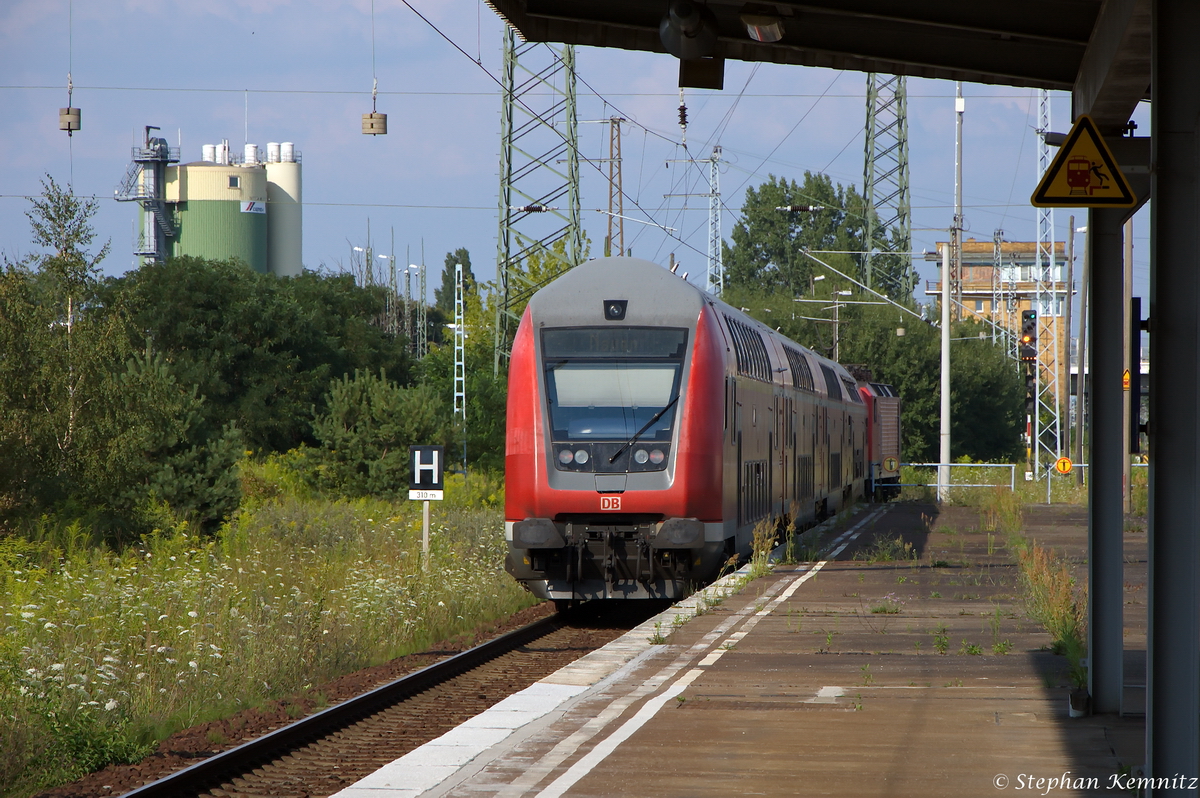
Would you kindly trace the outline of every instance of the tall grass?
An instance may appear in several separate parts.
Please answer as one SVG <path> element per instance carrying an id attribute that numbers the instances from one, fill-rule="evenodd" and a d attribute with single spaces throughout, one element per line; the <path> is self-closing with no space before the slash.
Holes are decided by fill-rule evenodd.
<path id="1" fill-rule="evenodd" d="M 1053 637 L 1056 651 L 1081 657 L 1085 645 L 1088 595 L 1086 585 L 1078 584 L 1063 561 L 1051 550 L 1014 536 L 1009 545 L 1016 553 L 1024 596 L 1030 615 L 1044 626 Z"/>
<path id="2" fill-rule="evenodd" d="M 24 795 L 113 762 L 139 758 L 171 731 L 307 688 L 342 674 L 414 650 L 530 604 L 533 600 L 503 572 L 503 523 L 496 504 L 498 481 L 473 477 L 448 484 L 448 501 L 436 508 L 431 538 L 430 568 L 421 568 L 419 505 L 368 500 L 338 501 L 315 497 L 281 484 L 268 467 L 250 466 L 261 490 L 213 537 L 197 536 L 185 523 L 169 522 L 137 546 L 118 553 L 87 546 L 77 529 L 42 530 L 43 541 L 0 540 L 0 795 Z"/>

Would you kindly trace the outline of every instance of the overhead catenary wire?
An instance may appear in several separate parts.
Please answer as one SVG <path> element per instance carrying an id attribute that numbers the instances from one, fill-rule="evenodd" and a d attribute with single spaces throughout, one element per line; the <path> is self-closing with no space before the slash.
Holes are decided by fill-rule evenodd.
<path id="1" fill-rule="evenodd" d="M 414 7 L 408 0 L 400 0 L 407 7 L 456 50 L 479 68 L 490 79 L 504 90 L 503 82 L 485 67 L 474 59 L 450 37 L 446 34 L 435 24 Z M 582 162 L 587 164 L 603 176 L 603 170 L 600 165 L 587 158 L 585 154 L 579 151 L 578 144 L 569 141 L 563 136 L 564 142 L 575 149 L 576 154 Z M 666 230 L 666 225 L 659 226 L 668 237 L 675 238 L 683 246 L 697 253 L 706 257 L 697 247 Z M 652 215 L 636 200 L 623 190 L 621 195 L 626 198 L 648 218 L 653 219 Z M 513 101 L 520 104 L 530 115 L 537 116 L 535 112 L 518 97 L 513 97 Z M 597 97 L 602 96 L 596 91 Z"/>

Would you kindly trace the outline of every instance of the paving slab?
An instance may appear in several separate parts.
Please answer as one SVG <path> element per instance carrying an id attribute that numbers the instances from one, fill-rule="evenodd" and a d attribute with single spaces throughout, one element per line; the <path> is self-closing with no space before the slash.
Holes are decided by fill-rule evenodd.
<path id="1" fill-rule="evenodd" d="M 733 576 L 629 633 L 607 652 L 597 652 L 509 700 L 516 713 L 536 715 L 497 742 L 448 734 L 441 748 L 457 750 L 457 760 L 431 750 L 426 774 L 403 778 L 418 751 L 340 794 L 352 798 L 394 798 L 402 795 L 595 796 L 725 796 L 729 795 L 944 796 L 1023 794 L 1087 795 L 1115 794 L 1113 778 L 1141 764 L 1145 721 L 1138 715 L 1068 718 L 1069 676 L 1065 659 L 1051 650 L 1052 640 L 1021 602 L 1018 571 L 1005 534 L 981 528 L 980 514 L 974 509 L 902 503 L 868 507 L 815 533 L 829 559 L 783 565 L 732 594 Z M 1025 507 L 1024 535 L 1061 552 L 1078 576 L 1085 555 L 1086 511 L 1080 507 Z M 1144 598 L 1144 563 L 1139 567 L 1135 532 L 1127 559 L 1126 601 Z M 1144 605 L 1127 604 L 1127 646 L 1144 645 Z M 1127 682 L 1145 684 L 1132 647 Z M 467 725 L 490 728 L 486 713 Z"/>

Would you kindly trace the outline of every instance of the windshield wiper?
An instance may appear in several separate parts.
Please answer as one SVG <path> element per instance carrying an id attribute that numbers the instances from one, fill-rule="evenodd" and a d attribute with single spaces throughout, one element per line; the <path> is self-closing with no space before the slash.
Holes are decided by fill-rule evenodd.
<path id="1" fill-rule="evenodd" d="M 637 440 L 671 408 L 678 400 L 680 394 L 676 394 L 666 406 L 656 414 L 636 433 L 610 458 L 609 463 L 612 464 L 627 449 L 637 442 Z"/>

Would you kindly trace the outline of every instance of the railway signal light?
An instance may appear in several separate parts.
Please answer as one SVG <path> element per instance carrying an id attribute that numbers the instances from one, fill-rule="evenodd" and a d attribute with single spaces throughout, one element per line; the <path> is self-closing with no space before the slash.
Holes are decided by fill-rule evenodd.
<path id="1" fill-rule="evenodd" d="M 1023 362 L 1035 362 L 1037 358 L 1037 310 L 1030 310 L 1022 311 L 1022 322 L 1019 343 L 1019 359 Z"/>

